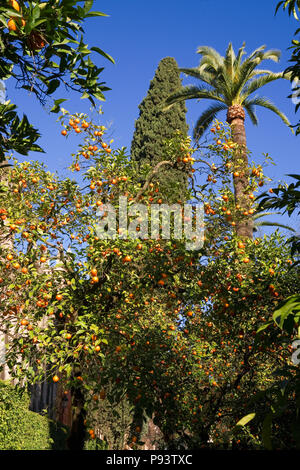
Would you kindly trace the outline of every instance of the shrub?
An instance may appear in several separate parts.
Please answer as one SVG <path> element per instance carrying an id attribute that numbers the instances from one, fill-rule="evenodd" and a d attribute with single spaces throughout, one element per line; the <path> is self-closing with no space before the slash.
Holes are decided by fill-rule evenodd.
<path id="1" fill-rule="evenodd" d="M 67 432 L 65 428 L 58 424 L 39 414 L 29 410 L 29 403 L 30 399 L 28 393 L 22 388 L 13 386 L 7 382 L 0 381 L 0 450 L 36 450 L 63 449 Z"/>

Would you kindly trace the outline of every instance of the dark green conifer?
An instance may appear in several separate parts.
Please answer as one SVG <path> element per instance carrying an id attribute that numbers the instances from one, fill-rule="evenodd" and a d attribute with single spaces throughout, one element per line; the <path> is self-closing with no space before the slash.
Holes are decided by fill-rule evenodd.
<path id="1" fill-rule="evenodd" d="M 164 141 L 173 137 L 176 131 L 180 131 L 185 138 L 187 136 L 188 128 L 186 121 L 186 107 L 184 102 L 180 102 L 166 112 L 161 110 L 161 108 L 166 98 L 172 93 L 178 91 L 182 88 L 182 82 L 180 78 L 180 74 L 176 60 L 171 57 L 166 57 L 161 60 L 159 64 L 154 77 L 151 81 L 148 93 L 139 106 L 140 113 L 138 118 L 135 123 L 135 130 L 131 146 L 131 158 L 139 164 L 148 163 L 153 167 L 159 162 L 166 159 Z M 187 188 L 187 173 L 183 170 L 166 168 L 160 173 L 159 180 L 161 189 L 164 194 L 168 196 L 168 200 L 185 199 L 185 192 Z"/>

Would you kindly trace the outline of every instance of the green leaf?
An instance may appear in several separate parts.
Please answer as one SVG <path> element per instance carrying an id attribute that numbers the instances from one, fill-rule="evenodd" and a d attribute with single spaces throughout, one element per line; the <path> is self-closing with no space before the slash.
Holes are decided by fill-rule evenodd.
<path id="1" fill-rule="evenodd" d="M 279 305 L 279 307 L 274 311 L 273 315 L 273 319 L 278 326 L 282 329 L 287 330 L 290 334 L 292 331 L 294 322 L 300 318 L 300 294 L 296 294 L 289 297 Z"/>
<path id="2" fill-rule="evenodd" d="M 114 64 L 115 64 L 115 62 L 113 58 L 108 54 L 98 47 L 91 47 L 91 50 L 98 53 L 109 60 Z"/>
<path id="3" fill-rule="evenodd" d="M 274 323 L 270 321 L 263 324 L 263 325 L 259 327 L 256 333 L 258 333 L 264 330 L 270 326 L 270 325 Z"/>
<path id="4" fill-rule="evenodd" d="M 108 15 L 99 11 L 92 11 L 94 12 L 90 12 L 86 14 L 86 17 L 90 17 L 101 16 L 107 17 Z"/>
<path id="5" fill-rule="evenodd" d="M 250 414 L 249 414 L 245 416 L 240 420 L 238 422 L 236 425 L 237 426 L 244 426 L 249 422 L 255 417 L 256 413 L 252 413 Z"/>
<path id="6" fill-rule="evenodd" d="M 67 101 L 67 99 L 56 99 L 58 100 L 54 100 L 54 105 L 51 109 L 50 112 L 54 113 L 58 113 L 60 110 L 60 104 L 64 102 L 65 101 Z"/>
<path id="7" fill-rule="evenodd" d="M 48 86 L 47 93 L 47 95 L 49 95 L 55 92 L 55 90 L 59 87 L 60 83 L 60 80 L 58 79 L 55 79 L 51 80 Z"/>
<path id="8" fill-rule="evenodd" d="M 86 0 L 84 4 L 83 10 L 84 8 L 84 13 L 87 14 L 91 9 L 93 5 L 94 1 L 92 0 Z"/>
<path id="9" fill-rule="evenodd" d="M 39 5 L 36 5 L 33 9 L 31 13 L 31 18 L 34 20 L 39 18 L 40 16 L 40 9 Z"/>

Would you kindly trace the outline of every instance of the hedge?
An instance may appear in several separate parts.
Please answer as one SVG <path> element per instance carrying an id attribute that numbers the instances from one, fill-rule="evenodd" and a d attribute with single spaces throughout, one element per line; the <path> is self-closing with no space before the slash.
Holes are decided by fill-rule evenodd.
<path id="1" fill-rule="evenodd" d="M 50 420 L 46 417 L 29 410 L 30 396 L 23 388 L 13 386 L 8 382 L 0 381 L 0 450 L 63 450 L 65 447 L 65 443 L 67 435 L 67 428 Z"/>

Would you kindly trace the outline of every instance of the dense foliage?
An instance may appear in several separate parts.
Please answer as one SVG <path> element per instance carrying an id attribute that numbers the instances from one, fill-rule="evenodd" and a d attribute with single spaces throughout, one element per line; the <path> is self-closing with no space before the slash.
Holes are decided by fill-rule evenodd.
<path id="1" fill-rule="evenodd" d="M 11 384 L 0 381 L 0 450 L 31 450 L 64 449 L 64 444 L 67 431 L 61 426 L 53 421 L 49 421 L 46 416 L 43 416 L 28 410 L 30 398 L 27 392 L 22 389 L 17 387 L 13 387 Z"/>
<path id="2" fill-rule="evenodd" d="M 179 92 L 182 88 L 182 83 L 180 78 L 180 74 L 176 60 L 171 57 L 165 57 L 159 63 L 153 79 L 152 79 L 146 96 L 139 106 L 140 113 L 138 118 L 135 123 L 135 129 L 131 145 L 131 157 L 133 161 L 148 163 L 153 167 L 165 158 L 164 142 L 168 139 L 174 137 L 175 132 L 179 132 L 183 138 L 187 136 L 188 127 L 186 121 L 186 108 L 183 102 L 179 103 L 172 109 L 167 112 L 162 112 L 162 105 L 171 92 Z M 164 193 L 167 187 L 172 188 L 172 191 L 168 193 L 168 200 L 176 202 L 179 198 L 185 200 L 188 183 L 187 174 L 181 169 L 176 169 L 164 168 L 157 177 L 161 184 L 161 189 Z"/>
<path id="3" fill-rule="evenodd" d="M 275 449 L 300 449 L 298 350 L 293 352 L 300 342 L 299 318 L 299 252 L 296 237 L 289 241 L 277 231 L 268 236 L 240 236 L 238 231 L 241 221 L 255 220 L 261 209 L 278 208 L 293 212 L 298 210 L 298 178 L 289 186 L 274 189 L 256 198 L 270 180 L 266 174 L 269 157 L 251 163 L 251 154 L 236 137 L 233 120 L 243 121 L 242 110 L 231 105 L 228 125 L 215 120 L 212 109 L 206 114 L 205 125 L 209 131 L 204 146 L 193 146 L 185 124 L 185 107 L 181 101 L 177 112 L 161 113 L 161 105 L 172 88 L 182 87 L 175 59 L 165 58 L 160 63 L 147 96 L 141 104 L 130 156 L 124 148 L 113 148 L 105 126 L 82 113 L 70 113 L 61 107 L 62 99 L 56 100 L 51 111 L 60 112 L 61 139 L 75 133 L 79 145 L 69 161 L 70 178 L 49 172 L 43 163 L 27 161 L 19 163 L 9 155 L 12 149 L 24 154 L 36 148 L 37 133 L 25 118 L 19 119 L 14 105 L 3 103 L 1 156 L 13 165 L 1 173 L 0 210 L 0 333 L 8 339 L 5 357 L 11 376 L 20 386 L 0 385 L 0 447 L 8 449 L 98 449 L 141 448 L 148 438 L 148 430 L 156 426 L 159 431 L 157 444 L 160 448 Z M 9 0 L 10 8 L 1 8 L 0 47 L 4 48 L 0 63 L 1 78 L 13 77 L 25 90 L 30 86 L 40 100 L 55 92 L 68 76 L 70 86 L 92 100 L 102 98 L 105 87 L 98 81 L 99 69 L 90 61 L 90 51 L 106 54 L 72 38 L 81 29 L 83 20 L 102 13 L 91 13 L 92 1 L 85 1 L 82 8 L 73 0 L 38 2 Z M 42 380 L 57 384 L 62 395 L 72 400 L 72 422 L 68 434 L 46 418 L 28 410 L 29 397 L 23 389 Z M 263 79 L 250 75 L 260 60 L 279 57 L 277 52 L 259 49 L 242 65 L 243 46 L 233 62 L 254 80 L 247 86 L 249 94 L 265 83 L 282 77 L 274 73 Z M 206 68 L 209 56 L 217 60 L 223 72 L 234 55 L 230 44 L 225 61 L 211 49 L 203 50 Z M 183 185 L 175 185 L 174 174 L 183 176 L 188 190 L 179 195 Z M 215 62 L 205 72 L 220 85 Z M 37 81 L 31 85 L 32 60 L 38 64 Z M 243 199 L 237 197 L 236 184 L 243 177 Z M 255 122 L 251 101 L 247 108 Z M 174 216 L 167 212 L 171 203 Z"/>
<path id="4" fill-rule="evenodd" d="M 72 392 L 75 408 L 74 420 L 85 424 L 93 440 L 96 436 L 89 408 L 105 397 L 115 406 L 125 397 L 133 408 L 131 430 L 140 428 L 140 432 L 129 432 L 128 444 L 141 446 L 143 415 L 152 418 L 162 431 L 166 445 L 206 446 L 210 436 L 216 446 L 221 429 L 226 429 L 227 441 L 221 440 L 220 446 L 230 445 L 235 438 L 235 425 L 243 413 L 249 398 L 273 381 L 272 370 L 289 359 L 291 339 L 279 340 L 276 332 L 267 347 L 254 340 L 260 324 L 271 318 L 273 310 L 284 295 L 297 293 L 300 278 L 288 268 L 293 259 L 279 234 L 268 238 L 243 241 L 236 237 L 235 226 L 240 210 L 235 204 L 232 189 L 232 148 L 229 129 L 219 123 L 213 128 L 211 143 L 206 157 L 195 154 L 189 163 L 191 183 L 194 188 L 194 202 L 205 202 L 205 240 L 203 246 L 189 251 L 185 239 L 139 238 L 143 223 L 142 213 L 130 210 L 130 205 L 137 201 L 149 208 L 152 202 L 164 201 L 158 184 L 151 181 L 154 171 L 145 166 L 146 186 L 142 187 L 124 149 L 113 149 L 105 140 L 105 127 L 93 124 L 85 115 L 70 115 L 63 111 L 62 123 L 68 133 L 80 126 L 83 139 L 71 167 L 76 172 L 83 172 L 84 188 L 74 181 L 49 174 L 39 163 L 14 164 L 1 205 L 3 225 L 2 236 L 12 239 L 12 249 L 1 248 L 1 291 L 3 311 L 1 328 L 12 333 L 7 359 L 15 379 L 35 381 L 44 377 L 46 365 L 50 377 Z M 108 202 L 118 211 L 122 201 L 121 196 L 129 201 L 128 218 L 136 232 L 136 237 L 123 235 L 118 214 L 116 221 L 120 236 L 105 240 L 99 233 L 99 222 L 109 209 Z M 168 160 L 171 167 L 193 150 L 176 137 L 170 141 Z M 250 186 L 254 192 L 265 178 L 262 165 L 252 167 Z M 197 172 L 207 174 L 206 182 L 196 185 Z M 249 441 L 250 446 L 261 445 L 258 437 Z M 252 210 L 257 206 L 251 194 Z"/>
<path id="5" fill-rule="evenodd" d="M 98 79 L 103 69 L 95 65 L 91 58 L 93 52 L 113 61 L 111 57 L 96 46 L 89 48 L 84 41 L 83 23 L 90 17 L 107 16 L 99 11 L 91 11 L 93 0 L 82 1 L 76 0 L 49 0 L 45 2 L 28 0 L 28 1 L 7 0 L 0 8 L 0 80 L 14 79 L 17 87 L 34 93 L 37 98 L 42 104 L 58 90 L 62 85 L 67 89 L 79 92 L 83 98 L 88 98 L 94 106 L 96 100 L 104 100 L 104 92 L 109 89 Z M 17 114 L 15 104 L 6 102 L 0 106 L 1 125 L 0 130 L 0 163 L 4 158 L 5 152 L 13 150 L 26 156 L 29 151 L 42 151 L 36 143 L 40 133 L 28 122 L 26 115 L 21 119 Z M 53 104 L 52 112 L 58 112 L 60 104 L 67 99 L 58 97 Z"/>

